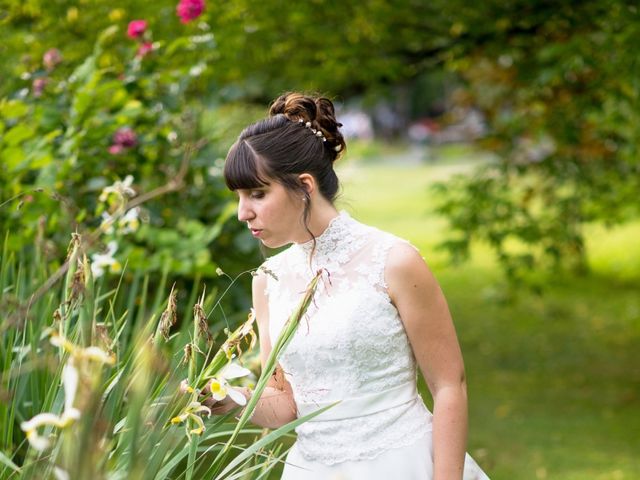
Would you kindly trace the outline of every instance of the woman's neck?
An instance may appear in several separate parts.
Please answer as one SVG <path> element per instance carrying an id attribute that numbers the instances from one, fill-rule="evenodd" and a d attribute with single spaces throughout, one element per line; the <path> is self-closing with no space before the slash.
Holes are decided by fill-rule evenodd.
<path id="1" fill-rule="evenodd" d="M 314 237 L 319 237 L 328 227 L 331 221 L 340 214 L 333 204 L 325 200 L 325 201 L 316 202 L 311 208 L 311 211 L 307 223 L 308 230 L 312 233 Z M 313 238 L 305 228 L 303 223 L 300 241 L 296 240 L 296 243 L 305 243 Z"/>

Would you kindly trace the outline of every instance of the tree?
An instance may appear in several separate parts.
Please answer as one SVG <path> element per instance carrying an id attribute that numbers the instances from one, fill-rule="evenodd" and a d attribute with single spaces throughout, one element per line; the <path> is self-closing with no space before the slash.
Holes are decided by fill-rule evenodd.
<path id="1" fill-rule="evenodd" d="M 286 89 L 318 90 L 340 98 L 410 81 L 435 68 L 447 68 L 466 83 L 453 100 L 461 105 L 478 107 L 485 113 L 490 133 L 481 146 L 497 153 L 499 161 L 483 167 L 476 175 L 455 180 L 444 189 L 446 199 L 439 210 L 450 218 L 455 235 L 446 245 L 458 256 L 466 255 L 472 238 L 486 240 L 494 247 L 512 279 L 533 268 L 569 264 L 584 269 L 583 225 L 594 220 L 613 224 L 638 215 L 638 101 L 639 92 L 638 61 L 634 53 L 640 34 L 638 7 L 630 0 L 551 1 L 499 0 L 471 3 L 464 0 L 344 1 L 331 0 L 303 2 L 240 0 L 232 2 L 208 2 L 202 15 L 188 26 L 176 22 L 175 2 L 109 2 L 101 0 L 72 7 L 54 2 L 8 2 L 1 17 L 7 38 L 0 47 L 0 69 L 7 79 L 0 92 L 14 104 L 35 91 L 35 80 L 51 77 L 42 64 L 42 54 L 58 45 L 64 59 L 56 68 L 62 82 L 92 52 L 96 32 L 118 25 L 122 34 L 105 40 L 109 46 L 93 57 L 102 79 L 109 79 L 96 94 L 115 103 L 122 92 L 150 107 L 159 99 L 175 122 L 188 109 L 196 123 L 215 107 L 239 100 L 264 103 Z M 170 130 L 166 115 L 155 114 L 151 108 L 135 114 L 151 129 L 162 148 L 138 149 L 137 166 L 153 172 L 172 150 L 164 139 Z M 138 45 L 121 41 L 128 21 L 147 18 L 150 49 L 135 71 L 134 81 L 119 84 L 113 80 L 132 69 Z M 49 108 L 38 107 L 22 116 L 42 115 L 40 135 L 56 130 L 62 109 L 52 101 Z M 92 140 L 77 151 L 86 158 L 96 159 L 91 149 L 102 141 L 103 152 L 115 127 L 102 131 L 91 126 Z M 202 168 L 227 148 L 231 138 L 225 136 L 214 149 L 193 159 Z M 105 120 L 104 109 L 87 109 L 87 123 Z M 26 143 L 13 133 L 13 161 Z M 31 164 L 29 176 L 39 170 L 47 155 Z M 110 116 L 124 108 L 122 103 L 108 108 Z M 51 84 L 43 84 L 44 92 L 57 95 Z M 17 122 L 14 109 L 8 124 Z"/>
<path id="2" fill-rule="evenodd" d="M 439 210 L 450 218 L 457 236 L 445 245 L 456 255 L 467 255 L 470 239 L 477 238 L 488 241 L 496 251 L 510 278 L 523 278 L 529 270 L 569 265 L 582 272 L 585 268 L 583 225 L 589 222 L 601 222 L 610 225 L 637 217 L 639 212 L 640 170 L 638 143 L 640 136 L 638 101 L 640 90 L 638 60 L 632 52 L 640 37 L 638 9 L 634 2 L 614 1 L 584 2 L 485 2 L 466 9 L 458 2 L 460 13 L 450 28 L 460 41 L 447 52 L 446 65 L 466 79 L 467 90 L 458 98 L 459 103 L 478 105 L 486 115 L 491 133 L 481 144 L 498 154 L 499 161 L 479 169 L 476 175 L 457 179 L 446 187 L 447 195 Z"/>

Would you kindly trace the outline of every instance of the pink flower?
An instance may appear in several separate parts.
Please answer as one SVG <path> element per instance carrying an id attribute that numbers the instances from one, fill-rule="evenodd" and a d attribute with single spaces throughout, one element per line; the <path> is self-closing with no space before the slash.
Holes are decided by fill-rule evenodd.
<path id="1" fill-rule="evenodd" d="M 143 42 L 139 47 L 136 53 L 136 57 L 141 58 L 145 57 L 145 56 L 153 50 L 153 46 L 152 42 Z"/>
<path id="2" fill-rule="evenodd" d="M 133 20 L 128 24 L 127 33 L 128 37 L 132 39 L 138 39 L 143 35 L 146 30 L 147 26 L 147 22 L 144 20 Z"/>
<path id="3" fill-rule="evenodd" d="M 137 145 L 137 136 L 133 130 L 129 127 L 122 127 L 115 132 L 112 139 L 113 143 L 108 148 L 108 152 L 113 155 L 117 155 L 122 153 L 126 150 L 131 148 Z"/>
<path id="4" fill-rule="evenodd" d="M 37 78 L 33 80 L 32 87 L 32 91 L 34 96 L 39 98 L 42 94 L 48 82 L 48 78 L 44 77 L 40 77 L 42 78 Z"/>
<path id="5" fill-rule="evenodd" d="M 124 151 L 124 147 L 121 147 L 123 146 L 116 144 L 114 144 L 110 146 L 109 145 L 108 152 L 113 155 L 117 155 L 123 152 Z"/>
<path id="6" fill-rule="evenodd" d="M 62 56 L 59 50 L 55 48 L 51 48 L 44 53 L 43 58 L 43 63 L 46 69 L 49 71 L 53 70 L 62 60 Z"/>
<path id="7" fill-rule="evenodd" d="M 187 23 L 195 19 L 201 15 L 204 9 L 204 0 L 181 0 L 177 6 L 176 10 L 177 14 L 180 18 L 182 23 Z"/>
<path id="8" fill-rule="evenodd" d="M 114 132 L 113 140 L 114 144 L 119 145 L 124 148 L 129 148 L 134 147 L 137 143 L 137 137 L 134 131 L 129 127 L 123 127 Z"/>

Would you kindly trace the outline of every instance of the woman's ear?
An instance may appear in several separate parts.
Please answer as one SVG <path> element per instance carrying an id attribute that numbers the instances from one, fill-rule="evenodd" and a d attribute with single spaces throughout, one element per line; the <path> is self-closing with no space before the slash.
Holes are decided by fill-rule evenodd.
<path id="1" fill-rule="evenodd" d="M 302 186 L 309 196 L 312 196 L 316 189 L 316 181 L 312 174 L 307 173 L 303 173 L 298 176 L 300 182 Z"/>

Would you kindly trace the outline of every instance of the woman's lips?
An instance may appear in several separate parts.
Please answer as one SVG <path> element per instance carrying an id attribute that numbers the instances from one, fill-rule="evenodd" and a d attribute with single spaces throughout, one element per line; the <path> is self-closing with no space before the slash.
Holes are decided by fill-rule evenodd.
<path id="1" fill-rule="evenodd" d="M 261 236 L 260 235 L 262 231 L 261 229 L 256 229 L 250 228 L 251 234 L 255 237 Z"/>

